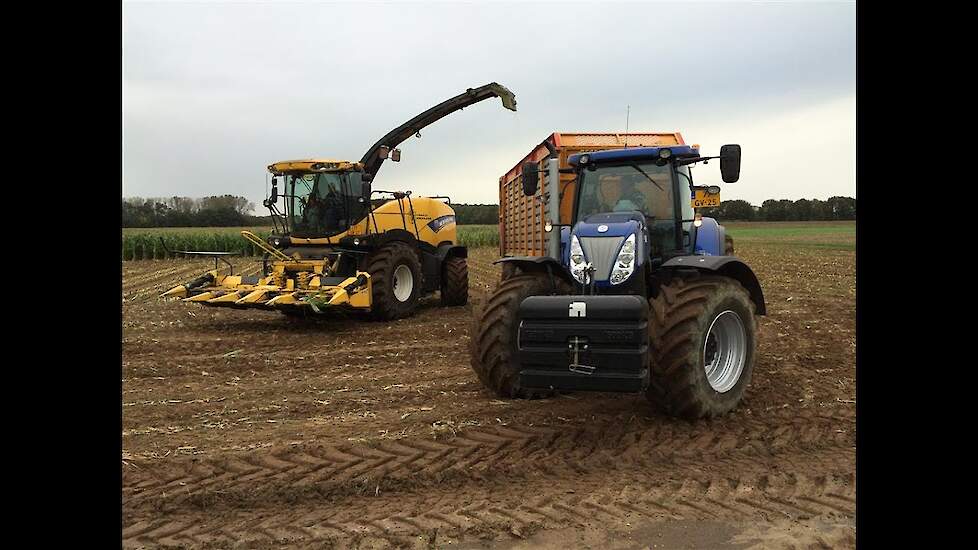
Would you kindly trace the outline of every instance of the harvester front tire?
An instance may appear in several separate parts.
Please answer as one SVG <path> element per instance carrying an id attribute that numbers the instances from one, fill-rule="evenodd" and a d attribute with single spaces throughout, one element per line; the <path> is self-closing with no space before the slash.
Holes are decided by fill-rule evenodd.
<path id="1" fill-rule="evenodd" d="M 519 382 L 520 366 L 516 344 L 519 322 L 519 306 L 525 298 L 532 296 L 570 293 L 571 287 L 561 279 L 555 277 L 556 293 L 549 275 L 541 273 L 528 273 L 514 276 L 501 282 L 489 297 L 484 308 L 474 318 L 470 348 L 470 364 L 484 386 L 500 397 L 530 399 L 547 395 L 553 392 L 521 388 Z"/>
<path id="2" fill-rule="evenodd" d="M 732 237 L 728 235 L 725 235 L 725 243 L 724 255 L 730 256 L 734 256 L 734 245 Z"/>
<path id="3" fill-rule="evenodd" d="M 371 317 L 376 320 L 385 321 L 406 317 L 412 314 L 419 304 L 422 287 L 422 274 L 420 261 L 416 252 L 407 244 L 399 242 L 391 242 L 377 249 L 366 259 L 366 270 L 371 276 L 372 296 Z M 410 293 L 405 296 L 399 296 L 405 289 L 395 289 L 395 283 L 402 285 L 409 283 L 406 279 L 410 279 Z M 395 274 L 411 275 L 395 280 Z"/>
<path id="4" fill-rule="evenodd" d="M 443 267 L 441 285 L 441 304 L 448 307 L 465 305 L 468 300 L 468 278 L 467 259 L 458 257 L 449 257 L 443 263 Z"/>
<path id="5" fill-rule="evenodd" d="M 739 404 L 750 381 L 755 360 L 757 327 L 754 304 L 743 286 L 734 279 L 717 276 L 702 276 L 690 279 L 674 279 L 672 283 L 661 287 L 658 296 L 650 300 L 650 344 L 652 359 L 650 384 L 646 392 L 647 398 L 669 415 L 690 420 L 713 417 L 727 413 Z M 718 371 L 706 361 L 709 356 L 711 364 L 730 364 L 729 370 L 722 368 Z M 742 361 L 725 362 L 725 357 L 742 357 Z M 707 373 L 708 368 L 714 373 L 713 384 Z M 730 355 L 725 356 L 721 353 L 725 348 Z M 731 352 L 742 348 L 743 354 Z M 706 340 L 713 333 L 711 341 Z"/>

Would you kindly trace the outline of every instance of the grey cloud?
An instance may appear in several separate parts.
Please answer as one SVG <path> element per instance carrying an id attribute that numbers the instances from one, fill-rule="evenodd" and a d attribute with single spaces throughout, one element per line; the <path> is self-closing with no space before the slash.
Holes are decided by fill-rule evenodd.
<path id="1" fill-rule="evenodd" d="M 839 119 L 783 139 L 758 134 L 756 128 L 793 128 L 777 121 L 855 96 L 855 5 L 850 3 L 811 3 L 441 4 L 123 4 L 123 68 L 124 194 L 148 196 L 235 193 L 259 203 L 265 190 L 265 165 L 278 160 L 318 156 L 355 160 L 386 131 L 424 109 L 471 86 L 497 80 L 516 92 L 520 112 L 511 113 L 488 101 L 440 121 L 404 144 L 404 163 L 384 165 L 378 184 L 411 189 L 418 193 L 448 193 L 461 202 L 496 202 L 496 179 L 550 131 L 624 131 L 626 105 L 631 105 L 631 130 L 681 130 L 688 141 L 716 146 L 745 137 L 744 180 L 726 196 L 822 197 L 811 185 L 790 186 L 794 172 L 804 181 L 805 159 L 792 158 L 807 143 L 850 143 L 855 124 L 847 109 L 823 110 Z M 845 167 L 827 168 L 827 177 L 854 192 L 854 175 Z M 746 158 L 767 164 L 751 182 Z M 686 128 L 727 135 L 698 135 Z"/>

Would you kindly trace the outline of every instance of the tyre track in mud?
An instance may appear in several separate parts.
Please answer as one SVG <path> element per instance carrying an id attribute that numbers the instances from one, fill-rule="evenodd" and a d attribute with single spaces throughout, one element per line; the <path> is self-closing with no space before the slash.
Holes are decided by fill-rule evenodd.
<path id="1" fill-rule="evenodd" d="M 203 500 L 190 505 L 166 504 L 138 513 L 124 513 L 123 546 L 212 545 L 223 546 L 283 543 L 306 544 L 316 541 L 347 547 L 357 542 L 371 539 L 388 546 L 409 546 L 417 537 L 514 534 L 518 536 L 538 530 L 570 526 L 621 529 L 637 518 L 657 520 L 691 519 L 753 521 L 822 519 L 852 524 L 855 513 L 855 475 L 850 471 L 855 449 L 829 446 L 814 454 L 808 449 L 793 449 L 768 457 L 741 450 L 702 464 L 694 459 L 663 463 L 623 479 L 616 470 L 595 470 L 586 475 L 525 479 L 502 475 L 498 480 L 473 479 L 458 486 L 441 484 L 418 491 L 375 491 L 373 483 L 362 484 L 345 502 L 314 494 L 283 507 L 274 501 L 238 502 L 239 507 L 223 509 Z M 812 474 L 781 473 L 771 466 L 785 459 L 806 461 Z"/>
<path id="2" fill-rule="evenodd" d="M 321 497 L 332 494 L 343 496 L 359 479 L 404 490 L 474 480 L 504 479 L 514 477 L 573 477 L 606 470 L 628 471 L 655 463 L 701 462 L 706 457 L 748 455 L 771 456 L 785 449 L 800 448 L 814 449 L 855 446 L 854 419 L 787 415 L 760 420 L 740 418 L 723 426 L 707 424 L 681 429 L 668 422 L 642 430 L 627 430 L 621 427 L 581 428 L 576 429 L 499 427 L 458 431 L 452 439 L 440 440 L 414 438 L 382 441 L 372 445 L 294 446 L 243 454 L 228 454 L 211 458 L 137 462 L 123 473 L 123 510 L 152 507 L 162 500 L 176 507 L 218 487 L 223 499 L 241 502 L 254 492 L 256 484 L 268 484 L 273 494 L 261 494 L 262 502 L 271 502 L 281 495 L 304 491 Z M 209 503 L 212 508 L 220 503 L 217 498 Z"/>
<path id="3" fill-rule="evenodd" d="M 758 526 L 732 542 L 753 548 L 812 548 L 854 546 L 855 520 L 855 430 L 854 313 L 846 295 L 852 274 L 846 269 L 815 286 L 799 274 L 820 268 L 815 256 L 794 256 L 798 266 L 758 262 L 771 315 L 762 322 L 759 364 L 743 405 L 727 417 L 693 425 L 646 413 L 644 399 L 594 395 L 501 403 L 479 390 L 468 366 L 464 349 L 472 310 L 499 278 L 494 251 L 481 250 L 470 258 L 471 295 L 469 308 L 424 307 L 416 317 L 389 324 L 366 324 L 356 319 L 285 325 L 277 316 L 264 313 L 195 308 L 143 300 L 125 304 L 124 376 L 126 428 L 153 433 L 124 437 L 123 544 L 125 548 L 154 547 L 366 547 L 443 547 L 447 538 L 525 540 L 537 530 L 571 528 L 597 532 L 628 531 L 630 523 L 687 520 Z M 322 376 L 339 367 L 346 378 L 329 382 Z M 193 404 L 163 405 L 163 398 L 194 399 Z M 387 359 L 407 344 L 406 363 Z M 179 445 L 198 445 L 192 457 L 177 451 Z M 231 422 L 247 415 L 258 422 L 250 427 Z M 226 361 L 222 355 L 239 347 L 245 350 Z M 393 437 L 372 435 L 379 428 L 389 428 Z M 452 421 L 465 424 L 452 439 Z M 204 422 L 227 423 L 227 427 L 204 428 Z M 194 377 L 196 368 L 218 376 Z M 165 432 L 171 425 L 196 431 Z M 235 375 L 240 385 L 223 387 Z M 344 393 L 323 397 L 321 391 Z"/>

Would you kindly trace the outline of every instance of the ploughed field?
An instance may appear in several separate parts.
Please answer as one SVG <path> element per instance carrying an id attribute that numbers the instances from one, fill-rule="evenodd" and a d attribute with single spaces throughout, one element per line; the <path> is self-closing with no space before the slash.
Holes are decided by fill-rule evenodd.
<path id="1" fill-rule="evenodd" d="M 649 548 L 852 547 L 855 542 L 855 285 L 854 224 L 853 223 L 727 224 L 738 254 L 754 268 L 763 286 L 769 315 L 759 321 L 759 357 L 742 406 L 724 418 L 690 423 L 655 414 L 642 395 L 577 393 L 530 401 L 499 400 L 483 389 L 468 364 L 470 320 L 499 276 L 496 248 L 470 249 L 470 305 L 443 309 L 430 297 L 414 317 L 384 324 L 342 315 L 301 323 L 274 312 L 210 308 L 160 300 L 157 295 L 213 266 L 209 260 L 151 260 L 122 262 L 123 547 L 250 548 L 306 547 L 365 548 Z M 248 258 L 237 266 L 256 273 L 259 264 Z"/>

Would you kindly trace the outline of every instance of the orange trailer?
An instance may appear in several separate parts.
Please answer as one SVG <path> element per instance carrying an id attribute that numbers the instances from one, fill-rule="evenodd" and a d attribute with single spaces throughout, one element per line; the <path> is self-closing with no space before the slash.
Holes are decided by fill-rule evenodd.
<path id="1" fill-rule="evenodd" d="M 558 154 L 560 169 L 570 168 L 568 157 L 581 152 L 626 148 L 685 144 L 680 132 L 660 133 L 567 133 L 555 132 L 546 138 L 499 179 L 499 223 L 501 256 L 546 256 L 546 233 L 544 228 L 547 220 L 544 203 L 545 186 L 540 186 L 535 196 L 528 197 L 524 195 L 521 182 L 522 166 L 525 162 L 540 161 L 550 155 L 550 147 Z M 572 174 L 560 174 L 559 220 L 549 220 L 553 223 L 570 224 L 576 188 Z"/>

